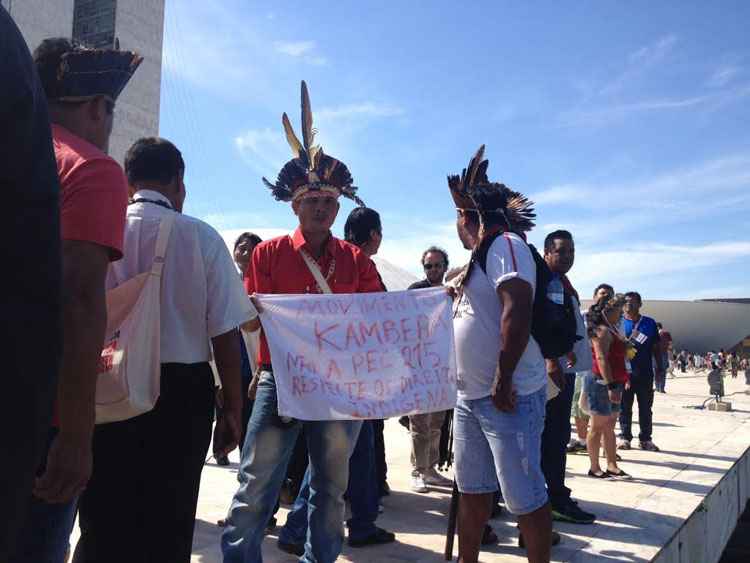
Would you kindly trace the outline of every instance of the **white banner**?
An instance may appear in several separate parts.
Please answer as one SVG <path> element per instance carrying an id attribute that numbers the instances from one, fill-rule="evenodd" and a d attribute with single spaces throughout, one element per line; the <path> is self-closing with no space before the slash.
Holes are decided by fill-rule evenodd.
<path id="1" fill-rule="evenodd" d="M 277 390 L 279 415 L 305 420 L 374 419 L 452 409 L 456 401 L 456 366 L 450 298 L 442 287 L 429 289 L 382 293 L 303 295 L 256 295 L 261 305 L 260 318 L 270 349 Z"/>

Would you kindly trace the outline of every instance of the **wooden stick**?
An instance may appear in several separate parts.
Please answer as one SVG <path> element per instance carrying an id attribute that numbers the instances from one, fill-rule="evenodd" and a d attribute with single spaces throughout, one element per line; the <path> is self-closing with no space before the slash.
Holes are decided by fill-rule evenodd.
<path id="1" fill-rule="evenodd" d="M 453 561 L 453 550 L 456 528 L 459 498 L 459 494 L 455 480 L 454 478 L 450 507 L 449 509 L 448 522 L 444 557 L 446 561 Z"/>

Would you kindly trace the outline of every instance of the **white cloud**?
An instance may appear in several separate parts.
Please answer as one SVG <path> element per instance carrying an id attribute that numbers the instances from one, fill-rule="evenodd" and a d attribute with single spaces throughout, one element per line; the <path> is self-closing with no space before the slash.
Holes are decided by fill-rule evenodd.
<path id="1" fill-rule="evenodd" d="M 712 96 L 705 95 L 686 98 L 670 98 L 646 100 L 631 103 L 611 104 L 591 109 L 579 109 L 563 112 L 558 117 L 559 124 L 565 127 L 574 126 L 600 126 L 608 124 L 614 121 L 621 121 L 635 114 L 665 110 L 679 110 L 691 108 L 716 99 Z"/>
<path id="2" fill-rule="evenodd" d="M 747 259 L 750 255 L 750 241 L 721 241 L 711 244 L 691 246 L 684 245 L 638 244 L 622 249 L 597 252 L 590 248 L 581 249 L 577 248 L 576 262 L 570 275 L 573 282 L 582 294 L 588 295 L 595 285 L 604 281 L 613 285 L 619 290 L 623 288 L 643 287 L 652 284 L 654 280 L 671 276 L 689 280 L 689 272 L 705 268 L 719 268 Z M 687 288 L 684 297 L 696 299 L 695 293 Z"/>
<path id="3" fill-rule="evenodd" d="M 628 60 L 620 74 L 605 84 L 598 92 L 599 95 L 610 95 L 618 92 L 630 84 L 667 58 L 672 51 L 677 41 L 677 36 L 670 34 L 658 39 L 655 43 L 644 46 L 629 55 Z"/>
<path id="4" fill-rule="evenodd" d="M 722 65 L 715 70 L 707 82 L 708 87 L 719 88 L 724 87 L 736 77 L 741 71 L 741 67 L 734 65 Z"/>
<path id="5" fill-rule="evenodd" d="M 267 176 L 272 182 L 277 172 L 291 156 L 291 152 L 280 127 L 277 129 L 251 129 L 244 132 L 234 138 L 234 145 L 243 160 L 257 172 Z"/>
<path id="6" fill-rule="evenodd" d="M 405 113 L 403 109 L 397 106 L 377 103 L 373 102 L 361 102 L 363 103 L 350 104 L 334 107 L 322 108 L 314 112 L 315 118 L 320 121 L 329 121 L 357 119 L 400 116 Z"/>
<path id="7" fill-rule="evenodd" d="M 315 41 L 304 41 L 282 42 L 281 41 L 274 44 L 275 50 L 280 53 L 295 57 L 299 57 L 315 49 L 316 45 Z"/>

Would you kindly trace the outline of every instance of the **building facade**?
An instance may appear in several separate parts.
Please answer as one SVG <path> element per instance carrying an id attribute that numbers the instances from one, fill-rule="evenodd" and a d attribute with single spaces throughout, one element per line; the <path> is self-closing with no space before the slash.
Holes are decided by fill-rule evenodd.
<path id="1" fill-rule="evenodd" d="M 125 152 L 138 137 L 158 135 L 159 118 L 164 11 L 165 0 L 0 0 L 0 4 L 8 11 L 20 29 L 31 51 L 35 49 L 43 39 L 50 37 L 67 37 L 91 47 L 112 47 L 117 39 L 122 50 L 134 50 L 145 58 L 119 99 L 116 106 L 113 132 L 110 142 L 110 155 L 122 164 Z"/>

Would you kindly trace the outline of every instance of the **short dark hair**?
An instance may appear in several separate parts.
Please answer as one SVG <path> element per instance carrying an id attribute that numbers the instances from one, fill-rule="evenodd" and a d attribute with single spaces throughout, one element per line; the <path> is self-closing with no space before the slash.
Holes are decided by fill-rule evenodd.
<path id="1" fill-rule="evenodd" d="M 345 240 L 355 245 L 360 246 L 368 242 L 370 239 L 372 230 L 382 234 L 382 226 L 380 216 L 377 211 L 366 207 L 357 207 L 351 211 L 344 226 Z"/>
<path id="2" fill-rule="evenodd" d="M 656 325 L 658 329 L 663 329 L 663 326 L 661 322 L 657 322 Z"/>
<path id="3" fill-rule="evenodd" d="M 557 230 L 547 235 L 544 241 L 544 251 L 547 252 L 551 251 L 555 240 L 568 240 L 573 241 L 573 236 L 569 231 L 565 230 Z"/>
<path id="4" fill-rule="evenodd" d="M 630 292 L 625 293 L 625 298 L 628 299 L 628 298 L 633 299 L 637 299 L 640 305 L 642 305 L 643 301 L 641 296 L 638 292 L 634 291 L 630 291 Z"/>
<path id="5" fill-rule="evenodd" d="M 428 253 L 440 253 L 443 257 L 445 268 L 447 269 L 449 265 L 449 260 L 448 253 L 443 249 L 436 246 L 432 246 L 423 252 L 421 260 L 422 266 Z"/>
<path id="6" fill-rule="evenodd" d="M 146 137 L 138 140 L 132 145 L 125 155 L 124 166 L 128 182 L 132 185 L 142 182 L 153 182 L 163 185 L 168 184 L 180 175 L 184 174 L 185 166 L 181 153 L 174 144 L 165 139 L 157 137 Z"/>
<path id="7" fill-rule="evenodd" d="M 613 286 L 610 285 L 606 283 L 601 283 L 595 288 L 593 294 L 595 298 L 596 296 L 600 289 L 605 289 L 612 295 L 616 294 L 615 293 Z"/>
<path id="8" fill-rule="evenodd" d="M 249 232 L 244 232 L 239 235 L 235 241 L 233 249 L 236 250 L 239 245 L 246 240 L 254 246 L 256 246 L 262 242 L 262 240 L 257 234 Z"/>

